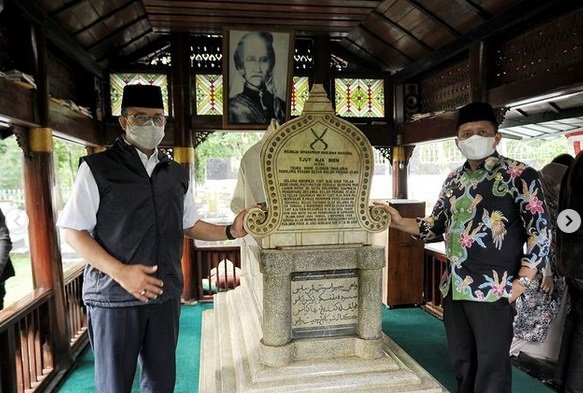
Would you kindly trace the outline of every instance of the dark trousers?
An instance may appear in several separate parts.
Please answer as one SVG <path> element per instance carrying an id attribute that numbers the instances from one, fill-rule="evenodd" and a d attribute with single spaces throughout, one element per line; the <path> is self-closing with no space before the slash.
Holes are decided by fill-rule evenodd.
<path id="1" fill-rule="evenodd" d="M 457 393 L 511 393 L 511 365 L 509 351 L 513 335 L 513 327 L 514 309 L 505 298 L 493 303 L 487 302 L 462 301 L 452 300 L 450 295 L 443 300 L 444 310 L 444 320 L 450 358 L 453 366 L 458 385 Z"/>
<path id="2" fill-rule="evenodd" d="M 4 307 L 4 298 L 6 294 L 5 286 L 5 282 L 1 282 L 0 285 L 0 309 L 1 311 Z"/>
<path id="3" fill-rule="evenodd" d="M 138 361 L 141 367 L 141 393 L 173 393 L 176 376 L 176 364 L 175 355 L 179 329 L 180 299 L 173 299 L 160 304 L 148 304 L 132 307 L 109 308 L 88 306 L 89 337 L 95 357 L 95 375 L 96 393 L 130 393 Z"/>
<path id="4" fill-rule="evenodd" d="M 566 281 L 571 304 L 571 309 L 566 319 L 565 324 L 558 363 L 556 378 L 563 387 L 562 392 L 567 393 L 579 393 L 583 392 L 583 280 L 570 278 L 566 278 Z"/>

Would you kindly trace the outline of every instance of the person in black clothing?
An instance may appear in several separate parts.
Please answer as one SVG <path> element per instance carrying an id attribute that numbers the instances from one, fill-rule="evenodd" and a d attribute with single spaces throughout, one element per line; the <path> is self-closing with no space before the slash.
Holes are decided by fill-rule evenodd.
<path id="1" fill-rule="evenodd" d="M 571 307 L 566 319 L 556 373 L 556 381 L 563 386 L 561 391 L 566 393 L 583 392 L 583 226 L 579 226 L 573 233 L 567 233 L 561 230 L 557 230 L 557 265 L 559 273 L 564 276 L 567 286 Z M 559 212 L 568 209 L 574 210 L 583 217 L 583 154 L 579 153 L 563 177 L 559 200 Z"/>
<path id="2" fill-rule="evenodd" d="M 551 163 L 555 163 L 563 165 L 567 167 L 571 167 L 570 166 L 575 160 L 575 158 L 571 155 L 567 153 L 566 153 L 556 156 L 551 162 Z"/>
<path id="3" fill-rule="evenodd" d="M 12 248 L 12 244 L 6 224 L 5 217 L 0 209 L 0 310 L 2 310 L 4 305 L 4 298 L 6 293 L 5 286 L 5 281 L 9 278 L 15 275 L 15 273 L 9 254 Z"/>
<path id="4" fill-rule="evenodd" d="M 83 157 L 71 196 L 57 223 L 63 230 L 65 240 L 89 263 L 84 273 L 83 300 L 87 306 L 89 339 L 95 356 L 95 375 L 96 391 L 100 393 L 130 393 L 138 360 L 141 367 L 141 392 L 173 393 L 176 375 L 175 354 L 179 329 L 180 301 L 183 284 L 181 265 L 184 236 L 208 241 L 232 239 L 246 235 L 243 225 L 244 209 L 236 218 L 232 225 L 215 225 L 199 219 L 195 208 L 192 183 L 185 168 L 158 151 L 157 147 L 164 135 L 165 120 L 160 87 L 135 85 L 123 88 L 122 111 L 119 122 L 125 132 L 109 150 Z"/>
<path id="5" fill-rule="evenodd" d="M 238 72 L 245 81 L 243 91 L 233 97 L 229 98 L 229 120 L 233 123 L 243 123 L 268 124 L 272 118 L 282 124 L 285 120 L 285 101 L 277 97 L 273 75 L 273 70 L 276 62 L 273 46 L 273 35 L 268 32 L 251 32 L 244 35 L 239 42 L 234 54 L 234 63 Z"/>

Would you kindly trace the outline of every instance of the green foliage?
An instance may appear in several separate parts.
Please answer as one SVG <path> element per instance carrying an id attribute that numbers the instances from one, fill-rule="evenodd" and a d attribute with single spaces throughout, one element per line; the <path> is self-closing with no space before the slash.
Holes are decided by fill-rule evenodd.
<path id="1" fill-rule="evenodd" d="M 80 157 L 87 155 L 84 147 L 54 138 L 54 149 L 53 154 L 55 166 L 59 183 L 60 183 L 62 188 L 71 188 L 76 176 Z"/>
<path id="2" fill-rule="evenodd" d="M 22 188 L 22 167 L 21 163 L 22 157 L 22 151 L 18 146 L 14 135 L 6 139 L 0 141 L 0 155 L 2 158 L 2 163 L 0 173 L 0 189 L 6 189 L 13 190 Z"/>
<path id="3" fill-rule="evenodd" d="M 527 163 L 536 169 L 539 170 L 545 165 L 551 162 L 553 158 L 564 153 L 569 153 L 567 148 L 568 142 L 564 136 L 562 136 L 549 140 L 532 139 L 530 140 L 507 140 L 506 143 L 507 151 L 506 155 L 511 158 Z"/>
<path id="4" fill-rule="evenodd" d="M 76 177 L 80 157 L 85 156 L 86 152 L 83 146 L 54 138 L 53 139 L 53 156 L 55 171 L 55 175 L 57 182 L 55 189 L 57 204 L 57 208 L 61 209 L 68 198 L 68 196 Z"/>
<path id="5" fill-rule="evenodd" d="M 68 193 L 74 182 L 78 166 L 79 158 L 86 154 L 85 150 L 83 146 L 53 138 L 53 159 L 55 171 L 56 183 L 55 192 L 57 196 L 58 208 L 62 207 L 62 200 L 68 196 Z M 17 144 L 15 135 L 4 140 L 0 140 L 0 152 L 2 159 L 2 168 L 0 171 L 0 190 L 23 190 L 22 176 L 22 163 L 23 157 L 22 150 Z"/>
<path id="6" fill-rule="evenodd" d="M 16 302 L 33 291 L 33 287 L 32 268 L 29 254 L 21 254 L 12 252 L 11 255 L 11 259 L 15 272 L 15 276 L 10 278 L 6 282 L 6 295 L 4 301 L 6 307 Z"/>
<path id="7" fill-rule="evenodd" d="M 214 132 L 210 137 L 197 147 L 195 153 L 195 178 L 197 183 L 203 183 L 206 177 L 205 169 L 206 167 L 206 160 L 209 158 L 228 158 L 232 157 L 240 159 L 246 150 L 262 138 L 263 133 L 257 132 L 248 132 L 244 133 L 238 132 Z"/>

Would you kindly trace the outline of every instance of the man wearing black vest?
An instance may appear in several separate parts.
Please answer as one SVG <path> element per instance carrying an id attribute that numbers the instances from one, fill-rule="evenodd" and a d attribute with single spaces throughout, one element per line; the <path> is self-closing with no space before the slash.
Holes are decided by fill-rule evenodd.
<path id="1" fill-rule="evenodd" d="M 179 329 L 180 299 L 183 283 L 181 265 L 183 236 L 209 241 L 239 238 L 246 235 L 243 225 L 244 210 L 236 218 L 232 225 L 220 226 L 200 220 L 195 209 L 191 183 L 186 170 L 156 149 L 164 135 L 165 118 L 161 90 L 157 86 L 129 85 L 124 88 L 120 124 L 125 133 L 107 151 L 83 157 L 71 197 L 57 223 L 63 228 L 65 240 L 88 262 L 84 275 L 83 298 L 87 306 L 90 342 L 95 355 L 95 374 L 96 392 L 117 393 L 130 392 L 138 360 L 141 367 L 141 392 L 171 393 L 174 389 L 176 369 L 175 354 Z"/>

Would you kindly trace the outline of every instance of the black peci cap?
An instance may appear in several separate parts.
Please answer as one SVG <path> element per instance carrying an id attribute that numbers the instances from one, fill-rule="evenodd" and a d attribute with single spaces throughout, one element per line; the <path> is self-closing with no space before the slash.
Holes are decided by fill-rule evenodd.
<path id="1" fill-rule="evenodd" d="M 161 89 L 159 86 L 149 85 L 125 85 L 123 91 L 122 108 L 133 107 L 156 108 L 164 108 Z"/>
<path id="2" fill-rule="evenodd" d="M 492 106 L 486 103 L 479 102 L 475 102 L 466 105 L 459 109 L 458 111 L 456 123 L 456 129 L 458 129 L 461 125 L 469 122 L 480 121 L 488 121 L 492 122 L 498 126 L 499 124 L 493 109 Z"/>

